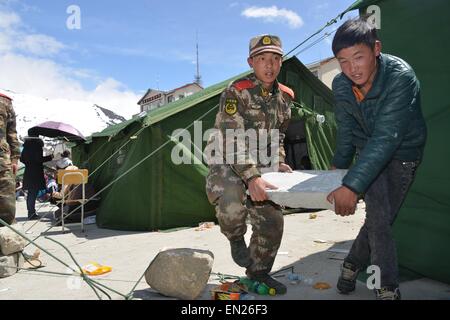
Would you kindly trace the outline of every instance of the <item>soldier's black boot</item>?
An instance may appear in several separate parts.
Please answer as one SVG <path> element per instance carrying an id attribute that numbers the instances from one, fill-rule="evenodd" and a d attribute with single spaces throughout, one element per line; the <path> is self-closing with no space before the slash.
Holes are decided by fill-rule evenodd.
<path id="1" fill-rule="evenodd" d="M 354 291 L 356 286 L 356 281 L 358 274 L 360 270 L 353 264 L 349 262 L 345 261 L 341 267 L 341 274 L 338 280 L 337 287 L 337 288 L 341 294 L 349 294 L 349 293 Z"/>
<path id="2" fill-rule="evenodd" d="M 246 268 L 250 266 L 252 262 L 251 258 L 250 257 L 250 253 L 245 242 L 244 238 L 242 238 L 234 241 L 230 241 L 231 250 L 231 254 L 233 259 L 235 263 L 242 267 Z"/>

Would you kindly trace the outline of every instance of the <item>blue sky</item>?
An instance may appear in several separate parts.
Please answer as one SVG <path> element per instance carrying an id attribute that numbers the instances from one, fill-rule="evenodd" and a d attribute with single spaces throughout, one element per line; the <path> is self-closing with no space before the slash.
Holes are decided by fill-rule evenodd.
<path id="1" fill-rule="evenodd" d="M 150 88 L 168 90 L 193 81 L 195 72 L 195 40 L 198 31 L 200 58 L 200 69 L 204 87 L 224 80 L 248 69 L 246 62 L 249 40 L 252 36 L 264 33 L 278 34 L 281 38 L 286 53 L 351 4 L 354 0 L 300 0 L 216 1 L 208 0 L 174 1 L 139 0 L 119 1 L 93 0 L 50 1 L 0 0 L 0 68 L 5 71 L 0 76 L 0 88 L 53 97 L 60 95 L 74 99 L 89 99 L 119 105 L 127 104 Z M 331 36 L 297 56 L 305 63 L 309 63 L 331 56 Z M 81 29 L 69 30 L 65 24 L 70 15 L 66 12 L 69 5 L 78 5 L 81 15 Z M 326 30 L 330 32 L 337 28 L 341 21 Z M 355 16 L 354 12 L 343 17 Z"/>

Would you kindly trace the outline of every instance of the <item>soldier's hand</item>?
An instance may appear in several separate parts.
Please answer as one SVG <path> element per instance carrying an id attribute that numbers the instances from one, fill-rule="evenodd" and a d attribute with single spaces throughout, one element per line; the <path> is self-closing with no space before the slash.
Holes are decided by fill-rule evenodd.
<path id="1" fill-rule="evenodd" d="M 337 169 L 336 166 L 332 165 L 329 170 L 336 170 Z"/>
<path id="2" fill-rule="evenodd" d="M 278 171 L 281 172 L 287 172 L 291 173 L 293 172 L 292 168 L 288 165 L 284 163 L 281 163 L 280 162 Z"/>
<path id="3" fill-rule="evenodd" d="M 333 191 L 327 196 L 327 200 L 332 204 L 335 203 L 335 214 L 343 216 L 352 215 L 355 213 L 357 202 L 358 195 L 350 189 L 344 186 L 341 186 Z"/>
<path id="4" fill-rule="evenodd" d="M 248 185 L 248 189 L 252 200 L 257 202 L 264 201 L 268 199 L 267 194 L 265 190 L 268 189 L 277 189 L 279 188 L 271 184 L 263 179 L 259 177 L 258 177 L 251 180 L 250 181 Z"/>

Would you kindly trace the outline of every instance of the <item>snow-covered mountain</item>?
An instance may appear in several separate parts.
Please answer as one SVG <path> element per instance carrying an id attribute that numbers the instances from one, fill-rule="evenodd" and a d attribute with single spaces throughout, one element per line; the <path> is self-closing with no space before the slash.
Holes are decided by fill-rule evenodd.
<path id="1" fill-rule="evenodd" d="M 13 99 L 13 106 L 16 114 L 17 128 L 18 135 L 21 137 L 27 136 L 28 129 L 45 121 L 57 121 L 67 123 L 78 129 L 83 135 L 88 136 L 95 132 L 98 132 L 110 125 L 116 124 L 126 120 L 122 115 L 119 115 L 108 109 L 91 102 L 65 99 L 49 99 L 0 89 L 0 93 L 7 95 Z"/>

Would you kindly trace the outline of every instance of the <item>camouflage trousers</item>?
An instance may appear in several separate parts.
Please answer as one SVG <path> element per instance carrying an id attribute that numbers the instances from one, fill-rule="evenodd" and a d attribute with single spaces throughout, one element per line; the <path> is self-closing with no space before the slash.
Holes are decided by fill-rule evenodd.
<path id="1" fill-rule="evenodd" d="M 236 240 L 244 236 L 247 230 L 246 218 L 249 218 L 252 229 L 252 234 L 249 246 L 250 253 L 253 263 L 248 267 L 247 272 L 254 274 L 259 273 L 269 273 L 272 268 L 282 238 L 284 222 L 281 208 L 270 202 L 255 203 L 246 194 L 247 188 L 243 182 L 232 170 L 229 166 L 210 166 L 210 172 L 207 178 L 206 189 L 209 201 L 215 206 L 216 214 L 222 233 L 231 241 Z"/>
<path id="2" fill-rule="evenodd" d="M 11 170 L 4 170 L 0 172 L 0 218 L 4 220 L 6 223 L 10 224 L 14 221 L 15 215 L 15 180 Z M 1 228 L 4 225 L 0 225 Z"/>

